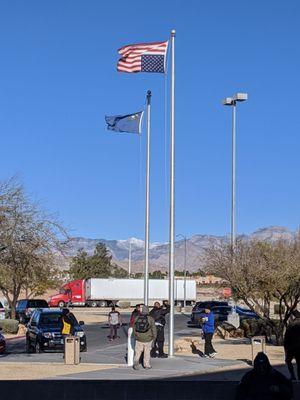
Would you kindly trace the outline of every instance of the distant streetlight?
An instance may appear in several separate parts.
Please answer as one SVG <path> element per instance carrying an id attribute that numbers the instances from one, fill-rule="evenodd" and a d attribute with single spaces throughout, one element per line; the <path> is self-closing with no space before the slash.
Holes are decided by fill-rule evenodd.
<path id="1" fill-rule="evenodd" d="M 131 278 L 131 271 L 132 255 L 132 251 L 131 238 L 129 241 L 129 248 L 128 263 L 128 277 Z"/>
<path id="2" fill-rule="evenodd" d="M 185 236 L 181 234 L 177 234 L 176 237 L 181 237 L 184 241 L 184 309 L 186 306 L 186 273 L 187 273 L 186 269 L 186 265 L 187 247 L 187 240 L 186 236 Z"/>
<path id="3" fill-rule="evenodd" d="M 236 242 L 236 106 L 237 102 L 242 102 L 248 100 L 248 93 L 236 93 L 234 96 L 223 99 L 222 104 L 226 106 L 232 106 L 232 185 L 231 208 L 231 245 L 234 250 Z"/>

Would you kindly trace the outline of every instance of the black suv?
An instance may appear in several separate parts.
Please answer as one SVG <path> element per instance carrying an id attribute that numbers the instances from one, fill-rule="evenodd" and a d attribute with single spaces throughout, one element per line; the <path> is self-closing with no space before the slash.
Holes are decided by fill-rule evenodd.
<path id="1" fill-rule="evenodd" d="M 26 339 L 26 352 L 29 353 L 35 352 L 40 353 L 47 350 L 51 351 L 63 351 L 64 348 L 63 337 L 61 333 L 62 327 L 62 309 L 47 309 L 38 309 L 34 311 L 27 326 Z M 80 351 L 87 351 L 87 346 L 86 335 L 82 328 L 83 322 L 81 321 L 78 323 L 76 319 L 77 324 L 75 326 L 75 335 L 80 338 Z"/>
<path id="2" fill-rule="evenodd" d="M 16 302 L 16 319 L 20 321 L 20 323 L 27 323 L 30 319 L 32 313 L 35 309 L 42 308 L 47 308 L 49 307 L 47 301 L 43 299 L 23 299 Z"/>

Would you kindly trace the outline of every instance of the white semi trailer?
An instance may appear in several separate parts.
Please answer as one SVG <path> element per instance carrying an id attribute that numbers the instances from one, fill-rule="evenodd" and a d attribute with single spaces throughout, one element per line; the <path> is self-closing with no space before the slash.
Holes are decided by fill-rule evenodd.
<path id="1" fill-rule="evenodd" d="M 143 279 L 87 279 L 85 284 L 86 296 L 87 302 L 108 300 L 111 302 L 125 301 L 133 305 L 144 302 L 144 283 Z M 149 279 L 149 305 L 153 305 L 154 301 L 162 301 L 168 299 L 169 295 L 169 281 L 161 279 Z M 194 303 L 196 300 L 196 284 L 195 280 L 186 280 L 186 301 L 187 305 Z M 179 305 L 183 304 L 184 298 L 184 279 L 176 279 L 174 290 L 175 303 Z"/>

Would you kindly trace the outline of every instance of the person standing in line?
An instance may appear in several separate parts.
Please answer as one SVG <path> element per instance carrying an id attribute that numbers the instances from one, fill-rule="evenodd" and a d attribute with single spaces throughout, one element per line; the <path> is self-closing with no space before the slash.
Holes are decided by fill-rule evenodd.
<path id="1" fill-rule="evenodd" d="M 272 367 L 266 354 L 259 352 L 255 358 L 253 369 L 247 372 L 242 378 L 237 388 L 236 396 L 235 400 L 291 400 L 293 397 L 293 389 L 292 382 L 289 380 L 281 373 Z"/>
<path id="2" fill-rule="evenodd" d="M 77 321 L 73 313 L 72 314 L 68 308 L 64 308 L 63 310 L 62 308 L 62 320 L 61 318 L 62 324 L 61 332 L 63 339 L 64 350 L 65 352 L 65 348 L 66 338 L 75 334 L 75 326 L 77 325 Z"/>
<path id="3" fill-rule="evenodd" d="M 75 331 L 75 326 L 77 325 L 77 321 L 73 313 L 72 314 L 68 308 L 64 308 L 62 311 L 62 330 L 61 332 L 64 337 L 67 336 L 74 335 Z"/>
<path id="4" fill-rule="evenodd" d="M 141 307 L 144 305 L 142 304 L 136 304 L 135 308 L 134 309 L 131 314 L 130 319 L 129 326 L 132 327 L 133 327 L 134 321 L 137 316 L 140 315 Z"/>
<path id="5" fill-rule="evenodd" d="M 154 358 L 158 357 L 159 358 L 166 358 L 169 356 L 164 353 L 164 329 L 166 322 L 165 316 L 170 312 L 170 307 L 168 301 L 164 301 L 162 307 L 159 302 L 155 302 L 153 308 L 150 312 L 149 315 L 154 319 L 157 331 L 157 335 L 155 341 L 154 339 L 153 347 L 151 351 L 151 357 Z"/>
<path id="6" fill-rule="evenodd" d="M 133 333 L 136 341 L 135 346 L 134 364 L 133 367 L 136 371 L 139 369 L 139 364 L 140 358 L 142 354 L 144 355 L 143 360 L 143 365 L 145 369 L 151 369 L 150 360 L 150 354 L 152 346 L 153 340 L 155 340 L 157 332 L 154 320 L 153 318 L 149 316 L 149 310 L 147 306 L 143 305 L 141 311 L 140 315 L 135 318 L 133 328 Z"/>
<path id="7" fill-rule="evenodd" d="M 292 315 L 294 318 L 292 322 L 288 326 L 285 333 L 284 338 L 285 361 L 289 371 L 292 380 L 296 380 L 296 377 L 292 361 L 295 359 L 297 368 L 297 372 L 298 380 L 300 380 L 300 313 L 297 309 L 292 312 Z"/>
<path id="8" fill-rule="evenodd" d="M 204 353 L 204 357 L 206 358 L 211 357 L 209 358 L 214 358 L 217 354 L 217 353 L 212 344 L 212 340 L 215 328 L 215 324 L 214 315 L 210 308 L 206 307 L 204 310 L 204 314 L 201 315 L 202 323 L 202 328 L 205 342 Z"/>
<path id="9" fill-rule="evenodd" d="M 108 321 L 110 329 L 109 341 L 112 341 L 118 338 L 117 331 L 121 324 L 121 316 L 119 312 L 115 309 L 115 306 L 112 306 L 111 310 L 108 315 Z"/>

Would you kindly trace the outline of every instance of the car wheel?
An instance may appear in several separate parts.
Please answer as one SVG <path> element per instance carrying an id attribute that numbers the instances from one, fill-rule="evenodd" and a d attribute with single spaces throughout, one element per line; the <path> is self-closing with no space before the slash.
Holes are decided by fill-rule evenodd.
<path id="1" fill-rule="evenodd" d="M 42 350 L 39 342 L 36 342 L 35 348 L 35 352 L 38 353 L 42 353 Z"/>
<path id="2" fill-rule="evenodd" d="M 65 307 L 65 302 L 63 301 L 61 301 L 58 303 L 58 307 L 63 308 Z"/>

